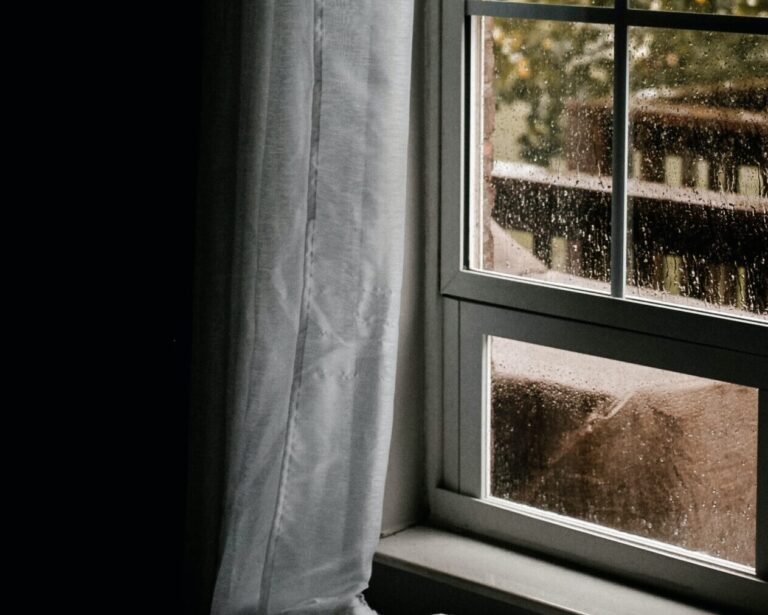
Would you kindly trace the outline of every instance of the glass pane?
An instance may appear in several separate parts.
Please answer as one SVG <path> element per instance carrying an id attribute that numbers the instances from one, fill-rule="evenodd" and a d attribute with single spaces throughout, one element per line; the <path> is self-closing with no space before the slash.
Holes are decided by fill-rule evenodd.
<path id="1" fill-rule="evenodd" d="M 768 0 L 630 0 L 630 8 L 646 9 L 666 11 L 710 13 L 733 15 L 768 17 Z"/>
<path id="2" fill-rule="evenodd" d="M 472 225 L 473 250 L 470 265 L 474 268 L 555 283 L 574 285 L 609 292 L 611 171 L 610 134 L 612 114 L 613 29 L 606 25 L 483 17 L 479 34 L 483 49 L 475 79 L 475 92 L 483 92 L 482 105 L 477 105 L 475 130 L 476 156 Z"/>
<path id="3" fill-rule="evenodd" d="M 490 338 L 491 358 L 491 495 L 548 511 L 741 564 L 754 567 L 756 484 L 757 410 L 758 393 L 756 389 L 500 338 Z"/>
<path id="4" fill-rule="evenodd" d="M 768 36 L 644 28 L 630 28 L 630 179 L 628 185 L 628 293 L 637 296 L 768 321 L 768 77 Z"/>

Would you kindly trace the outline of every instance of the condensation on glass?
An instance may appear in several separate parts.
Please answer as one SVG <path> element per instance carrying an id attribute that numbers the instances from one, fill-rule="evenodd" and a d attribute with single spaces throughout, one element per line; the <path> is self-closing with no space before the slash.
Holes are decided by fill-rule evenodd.
<path id="1" fill-rule="evenodd" d="M 757 389 L 495 337 L 488 338 L 490 365 L 490 495 L 751 567 L 755 564 L 757 411 L 758 393 Z"/>
<path id="2" fill-rule="evenodd" d="M 768 0 L 629 0 L 629 8 L 652 10 L 682 12 L 713 13 L 718 14 L 763 17 L 768 17 Z"/>
<path id="3" fill-rule="evenodd" d="M 629 30 L 630 124 L 629 128 L 628 235 L 628 294 L 636 296 L 768 321 L 768 36 L 636 27 Z"/>
<path id="4" fill-rule="evenodd" d="M 483 17 L 476 35 L 475 92 L 483 91 L 482 104 L 475 110 L 471 268 L 609 292 L 611 173 L 610 137 L 612 117 L 613 27 L 595 24 Z"/>

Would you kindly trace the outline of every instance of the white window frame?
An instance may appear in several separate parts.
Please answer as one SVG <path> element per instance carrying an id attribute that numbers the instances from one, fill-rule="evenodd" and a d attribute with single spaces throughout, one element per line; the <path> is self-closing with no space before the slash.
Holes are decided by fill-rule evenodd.
<path id="1" fill-rule="evenodd" d="M 626 0 L 617 0 L 614 9 L 469 0 L 443 0 L 441 23 L 440 214 L 440 284 L 443 318 L 443 408 L 430 451 L 430 465 L 439 469 L 430 488 L 431 519 L 435 523 L 473 533 L 664 591 L 680 597 L 747 612 L 759 613 L 768 600 L 768 324 L 624 297 L 627 148 L 627 27 L 636 25 L 768 34 L 768 19 L 627 9 Z M 489 336 L 499 336 L 759 388 L 756 573 L 693 556 L 682 550 L 605 529 L 492 499 L 484 482 L 489 464 L 486 444 L 489 439 L 486 341 Z M 610 296 L 577 289 L 569 289 L 469 269 L 469 229 L 472 153 L 470 75 L 473 18 L 479 15 L 615 24 L 614 139 L 612 218 L 612 285 Z"/>

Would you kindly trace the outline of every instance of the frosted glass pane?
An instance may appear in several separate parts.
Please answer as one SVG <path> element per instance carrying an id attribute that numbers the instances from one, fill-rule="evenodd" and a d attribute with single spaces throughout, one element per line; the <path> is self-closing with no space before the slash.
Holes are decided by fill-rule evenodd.
<path id="1" fill-rule="evenodd" d="M 768 320 L 768 46 L 767 36 L 644 28 L 630 28 L 630 180 L 628 186 L 628 276 L 629 294 L 752 318 Z"/>
<path id="2" fill-rule="evenodd" d="M 709 13 L 763 17 L 768 17 L 768 0 L 630 0 L 629 4 L 630 8 L 648 9 L 666 11 Z"/>
<path id="3" fill-rule="evenodd" d="M 609 26 L 580 23 L 494 18 L 484 17 L 480 33 L 483 49 L 482 60 L 478 65 L 474 92 L 482 92 L 476 118 L 477 148 L 476 191 L 473 201 L 472 268 L 559 284 L 567 284 L 609 292 L 611 168 L 610 133 L 612 114 L 613 29 Z"/>
<path id="4" fill-rule="evenodd" d="M 490 338 L 491 360 L 491 462 L 490 491 L 493 496 L 738 563 L 754 567 L 757 423 L 757 389 L 500 338 Z"/>

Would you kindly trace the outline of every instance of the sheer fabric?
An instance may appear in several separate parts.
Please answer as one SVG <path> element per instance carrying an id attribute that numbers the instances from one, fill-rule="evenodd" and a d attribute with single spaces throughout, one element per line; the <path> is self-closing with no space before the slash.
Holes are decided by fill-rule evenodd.
<path id="1" fill-rule="evenodd" d="M 202 193 L 203 279 L 209 282 L 200 313 L 209 318 L 202 336 L 208 340 L 207 393 L 201 397 L 214 430 L 220 429 L 225 475 L 217 574 L 212 609 L 213 614 L 371 613 L 358 597 L 366 587 L 379 532 L 393 400 L 401 278 L 413 0 L 266 0 L 258 2 L 218 3 L 217 88 L 205 102 L 214 133 L 204 145 L 206 178 Z"/>

